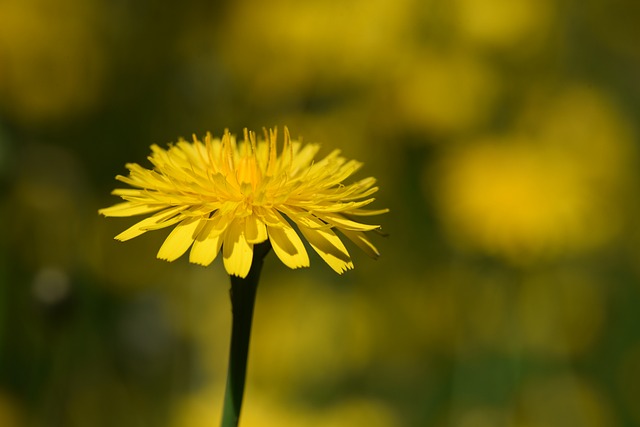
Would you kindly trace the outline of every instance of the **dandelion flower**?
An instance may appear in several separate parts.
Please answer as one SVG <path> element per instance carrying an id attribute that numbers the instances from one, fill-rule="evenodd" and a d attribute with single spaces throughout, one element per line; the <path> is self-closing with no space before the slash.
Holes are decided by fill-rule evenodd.
<path id="1" fill-rule="evenodd" d="M 319 149 L 319 144 L 305 144 L 291 139 L 285 127 L 283 147 L 278 154 L 276 130 L 264 131 L 264 137 L 259 139 L 245 128 L 243 141 L 239 142 L 227 130 L 220 140 L 207 133 L 203 142 L 194 136 L 192 142 L 181 140 L 165 149 L 152 144 L 149 159 L 153 166 L 151 170 L 136 164 L 126 164 L 129 176 L 117 176 L 116 179 L 132 187 L 112 191 L 126 201 L 98 211 L 108 217 L 126 217 L 136 215 L 152 214 L 115 237 L 119 241 L 129 240 L 151 230 L 175 226 L 160 248 L 157 257 L 172 262 L 190 250 L 189 261 L 206 266 L 212 263 L 221 251 L 226 271 L 232 276 L 247 277 L 252 263 L 254 246 L 268 241 L 279 259 L 291 269 L 309 266 L 309 258 L 300 234 L 330 267 L 338 273 L 354 268 L 351 258 L 336 229 L 374 259 L 380 254 L 365 233 L 381 227 L 358 222 L 359 217 L 386 213 L 387 209 L 372 210 L 364 208 L 375 200 L 370 196 L 376 192 L 375 179 L 370 177 L 348 184 L 342 182 L 361 168 L 362 163 L 342 157 L 338 149 L 315 163 L 314 158 Z"/>

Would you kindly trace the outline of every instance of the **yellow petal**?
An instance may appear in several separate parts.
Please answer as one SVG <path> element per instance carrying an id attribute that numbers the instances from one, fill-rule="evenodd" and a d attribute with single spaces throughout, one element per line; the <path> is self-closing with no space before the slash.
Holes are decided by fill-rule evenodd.
<path id="1" fill-rule="evenodd" d="M 282 206 L 281 211 L 294 221 L 297 224 L 304 226 L 308 228 L 317 229 L 329 229 L 333 226 L 318 220 L 312 213 L 298 209 L 296 210 L 290 209 Z"/>
<path id="2" fill-rule="evenodd" d="M 260 243 L 265 241 L 268 239 L 267 230 L 265 224 L 255 215 L 250 215 L 244 220 L 246 221 L 245 228 L 247 242 L 254 244 Z"/>
<path id="3" fill-rule="evenodd" d="M 293 160 L 291 174 L 294 175 L 299 171 L 304 168 L 308 167 L 319 150 L 320 147 L 319 144 L 307 144 L 296 154 Z"/>
<path id="4" fill-rule="evenodd" d="M 138 222 L 124 231 L 114 237 L 115 240 L 122 241 L 126 241 L 139 236 L 143 234 L 147 231 L 145 227 L 152 224 L 156 224 L 156 220 L 152 217 L 150 217 Z"/>
<path id="5" fill-rule="evenodd" d="M 164 206 L 154 206 L 129 202 L 122 202 L 124 203 L 119 203 L 110 207 L 101 209 L 97 212 L 107 217 L 125 217 L 144 214 L 149 213 L 160 210 Z"/>
<path id="6" fill-rule="evenodd" d="M 140 196 L 144 196 L 145 192 L 144 190 L 139 189 L 121 188 L 117 188 L 112 191 L 111 194 L 114 195 L 123 197 L 123 198 L 128 196 L 133 197 Z"/>
<path id="7" fill-rule="evenodd" d="M 173 208 L 167 209 L 141 221 L 135 224 L 115 237 L 116 240 L 122 241 L 126 241 L 136 237 L 152 229 L 159 229 L 167 227 L 181 221 L 185 217 L 178 215 L 185 207 L 177 207 Z"/>
<path id="8" fill-rule="evenodd" d="M 337 235 L 330 229 L 314 229 L 298 224 L 300 230 L 304 236 L 314 249 L 333 270 L 341 274 L 345 271 L 353 268 L 353 264 L 346 248 Z"/>
<path id="9" fill-rule="evenodd" d="M 173 261 L 183 255 L 187 251 L 194 241 L 195 236 L 194 235 L 196 230 L 203 219 L 195 217 L 191 217 L 184 220 L 173 229 L 162 245 L 157 255 L 158 258 L 169 261 Z"/>
<path id="10" fill-rule="evenodd" d="M 374 225 L 364 224 L 348 219 L 343 216 L 338 214 L 328 213 L 318 214 L 317 215 L 320 219 L 335 226 L 340 230 L 369 231 L 381 228 L 379 225 Z"/>
<path id="11" fill-rule="evenodd" d="M 280 227 L 288 224 L 288 222 L 280 215 L 275 210 L 261 207 L 254 208 L 254 213 L 257 214 L 264 223 L 271 227 Z"/>
<path id="12" fill-rule="evenodd" d="M 248 274 L 252 263 L 253 253 L 253 244 L 247 242 L 245 235 L 244 225 L 244 221 L 240 220 L 235 220 L 230 224 L 224 237 L 223 252 L 223 260 L 226 270 L 229 274 L 245 278 Z"/>
<path id="13" fill-rule="evenodd" d="M 369 241 L 366 235 L 362 232 L 343 229 L 340 229 L 341 232 L 368 255 L 372 258 L 377 259 L 380 254 L 376 247 Z"/>
<path id="14" fill-rule="evenodd" d="M 309 258 L 303 243 L 298 235 L 293 228 L 286 222 L 279 227 L 268 226 L 269 238 L 273 249 L 278 258 L 288 267 L 294 269 L 301 267 L 309 267 Z"/>
<path id="15" fill-rule="evenodd" d="M 207 266 L 213 262 L 219 253 L 224 237 L 224 233 L 220 234 L 210 233 L 210 229 L 212 228 L 211 222 L 209 220 L 194 242 L 189 257 L 189 261 L 196 264 Z M 204 234 L 205 237 L 201 238 Z"/>
<path id="16" fill-rule="evenodd" d="M 219 235 L 223 233 L 230 224 L 233 217 L 229 215 L 225 215 L 217 211 L 207 222 L 206 229 L 206 233 L 202 232 L 199 234 L 198 239 L 203 239 L 209 235 Z"/>
<path id="17" fill-rule="evenodd" d="M 338 171 L 327 177 L 322 181 L 322 186 L 325 188 L 329 188 L 343 181 L 362 167 L 363 163 L 354 160 L 350 160 L 340 167 Z"/>
<path id="18" fill-rule="evenodd" d="M 363 209 L 354 209 L 347 212 L 349 215 L 364 216 L 371 216 L 383 214 L 390 212 L 389 211 L 388 207 L 384 209 L 373 210 Z"/>

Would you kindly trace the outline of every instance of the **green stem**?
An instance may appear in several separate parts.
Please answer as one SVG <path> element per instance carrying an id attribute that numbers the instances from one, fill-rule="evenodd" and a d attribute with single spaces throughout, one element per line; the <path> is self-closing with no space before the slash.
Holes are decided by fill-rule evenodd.
<path id="1" fill-rule="evenodd" d="M 230 294 L 232 309 L 232 329 L 227 379 L 221 427 L 236 427 L 238 424 L 243 397 L 245 382 L 251 328 L 256 292 L 264 257 L 270 249 L 269 241 L 255 246 L 251 268 L 246 278 L 231 276 L 231 285 Z"/>

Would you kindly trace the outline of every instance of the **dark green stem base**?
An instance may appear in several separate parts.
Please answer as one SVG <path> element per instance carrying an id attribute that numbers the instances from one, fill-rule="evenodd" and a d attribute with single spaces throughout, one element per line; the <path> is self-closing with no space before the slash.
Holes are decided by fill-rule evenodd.
<path id="1" fill-rule="evenodd" d="M 232 309 L 232 328 L 229 361 L 221 427 L 236 427 L 238 424 L 243 397 L 245 382 L 251 329 L 255 299 L 259 278 L 264 258 L 271 247 L 268 241 L 255 246 L 251 268 L 246 278 L 231 276 L 231 285 L 230 294 Z"/>

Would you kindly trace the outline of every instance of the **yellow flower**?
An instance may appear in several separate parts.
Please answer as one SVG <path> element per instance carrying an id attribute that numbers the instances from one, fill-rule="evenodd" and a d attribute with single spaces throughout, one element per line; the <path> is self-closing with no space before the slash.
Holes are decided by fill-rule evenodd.
<path id="1" fill-rule="evenodd" d="M 279 259 L 290 268 L 309 267 L 309 258 L 302 240 L 294 228 L 292 222 L 311 246 L 330 267 L 340 274 L 353 267 L 349 253 L 333 229 L 338 230 L 373 258 L 380 254 L 364 232 L 380 229 L 378 225 L 358 223 L 354 218 L 385 213 L 387 209 L 376 210 L 362 209 L 374 200 L 370 196 L 378 190 L 372 177 L 346 185 L 341 183 L 361 167 L 362 163 L 345 159 L 337 149 L 317 163 L 312 160 L 319 149 L 319 144 L 302 144 L 291 139 L 285 127 L 283 152 L 277 153 L 276 130 L 264 131 L 264 139 L 257 139 L 254 132 L 244 131 L 244 140 L 239 144 L 227 130 L 220 140 L 207 134 L 203 142 L 193 136 L 193 143 L 181 140 L 167 149 L 152 144 L 150 160 L 155 169 L 149 170 L 137 164 L 128 164 L 129 176 L 116 176 L 118 180 L 135 188 L 117 189 L 112 192 L 126 201 L 98 211 L 105 216 L 118 217 L 154 213 L 115 237 L 119 241 L 126 241 L 149 231 L 176 225 L 164 242 L 156 256 L 170 262 L 180 257 L 190 248 L 189 262 L 208 266 L 222 249 L 224 266 L 229 274 L 246 278 L 251 266 L 254 245 L 269 241 Z"/>

